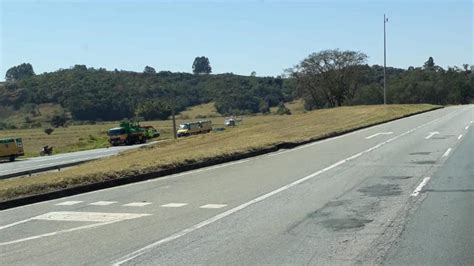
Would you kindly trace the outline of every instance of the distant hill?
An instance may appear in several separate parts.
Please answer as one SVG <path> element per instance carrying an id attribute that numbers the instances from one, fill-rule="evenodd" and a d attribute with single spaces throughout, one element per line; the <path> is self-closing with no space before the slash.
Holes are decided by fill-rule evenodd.
<path id="1" fill-rule="evenodd" d="M 71 68 L 29 77 L 0 86 L 0 105 L 17 111 L 27 106 L 35 106 L 43 104 L 56 104 L 68 111 L 74 120 L 119 120 L 125 118 L 140 117 L 144 119 L 165 119 L 170 115 L 172 106 L 179 112 L 189 107 L 213 101 L 217 112 L 221 114 L 237 114 L 265 112 L 282 102 L 293 100 L 295 88 L 294 82 L 278 77 L 253 77 L 230 74 L 208 75 L 200 75 L 184 73 L 160 72 L 156 74 L 152 73 L 140 73 L 125 71 L 108 71 L 104 69 L 94 69 L 79 65 Z"/>

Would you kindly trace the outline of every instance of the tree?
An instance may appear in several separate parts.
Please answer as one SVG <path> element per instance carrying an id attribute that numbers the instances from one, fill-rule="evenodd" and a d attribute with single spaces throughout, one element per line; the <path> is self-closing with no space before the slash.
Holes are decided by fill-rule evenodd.
<path id="1" fill-rule="evenodd" d="M 426 70 L 433 70 L 435 66 L 435 65 L 433 57 L 429 57 L 429 59 L 424 63 L 423 68 Z"/>
<path id="2" fill-rule="evenodd" d="M 48 135 L 49 135 L 55 130 L 52 128 L 47 128 L 43 130 L 45 131 L 44 132 Z"/>
<path id="3" fill-rule="evenodd" d="M 193 63 L 193 67 L 192 65 L 194 75 L 195 74 L 210 74 L 212 71 L 212 67 L 211 69 L 210 63 L 208 58 L 204 56 L 200 56 L 202 57 L 196 57 Z"/>
<path id="4" fill-rule="evenodd" d="M 56 111 L 53 115 L 51 119 L 51 125 L 57 128 L 61 126 L 62 127 L 66 127 L 67 122 L 68 118 L 65 112 L 58 112 Z"/>
<path id="5" fill-rule="evenodd" d="M 156 72 L 154 68 L 149 66 L 146 66 L 144 69 L 143 73 L 146 74 L 156 74 Z"/>
<path id="6" fill-rule="evenodd" d="M 286 107 L 283 102 L 278 105 L 278 108 L 276 112 L 279 115 L 291 115 L 291 110 Z"/>
<path id="7" fill-rule="evenodd" d="M 11 68 L 7 70 L 5 77 L 6 81 L 13 82 L 27 77 L 34 76 L 35 74 L 32 65 L 28 63 L 24 63 L 22 64 L 17 66 L 11 67 Z"/>
<path id="8" fill-rule="evenodd" d="M 331 107 L 340 106 L 352 100 L 361 82 L 363 65 L 366 61 L 367 57 L 364 53 L 353 51 L 342 51 L 336 49 L 334 50 L 326 50 L 311 54 L 293 69 L 293 76 L 297 79 L 301 94 L 305 100 L 311 102 L 311 105 L 317 107 Z"/>
<path id="9" fill-rule="evenodd" d="M 171 115 L 171 108 L 163 103 L 158 101 L 147 101 L 142 103 L 138 106 L 138 107 L 136 111 L 136 115 L 142 117 L 146 120 L 158 119 L 165 120 Z"/>

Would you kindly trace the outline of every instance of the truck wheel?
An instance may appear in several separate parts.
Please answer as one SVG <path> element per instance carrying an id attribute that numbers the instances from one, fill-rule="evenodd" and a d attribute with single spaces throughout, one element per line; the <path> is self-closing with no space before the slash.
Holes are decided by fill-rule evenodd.
<path id="1" fill-rule="evenodd" d="M 11 162 L 15 161 L 15 156 L 13 155 L 9 157 L 9 161 Z"/>

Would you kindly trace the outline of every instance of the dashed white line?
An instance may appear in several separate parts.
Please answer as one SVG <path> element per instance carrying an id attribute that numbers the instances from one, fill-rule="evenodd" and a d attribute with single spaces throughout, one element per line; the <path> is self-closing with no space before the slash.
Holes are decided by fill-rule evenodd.
<path id="1" fill-rule="evenodd" d="M 51 212 L 40 215 L 32 218 L 32 220 L 60 221 L 88 222 L 102 222 L 119 221 L 137 218 L 150 215 L 150 214 L 125 213 L 113 213 L 91 212 L 79 212 L 62 211 L 58 212 Z"/>
<path id="2" fill-rule="evenodd" d="M 380 135 L 390 135 L 394 133 L 392 132 L 381 132 L 374 134 L 370 136 L 366 137 L 366 139 L 370 139 Z"/>
<path id="3" fill-rule="evenodd" d="M 208 209 L 217 209 L 222 208 L 228 206 L 225 204 L 209 204 L 205 205 L 199 207 L 201 208 Z"/>
<path id="4" fill-rule="evenodd" d="M 469 125 L 465 127 L 465 130 L 468 130 L 469 129 Z"/>
<path id="5" fill-rule="evenodd" d="M 450 153 L 452 149 L 453 148 L 448 148 L 446 152 L 441 156 L 443 157 L 447 157 Z"/>
<path id="6" fill-rule="evenodd" d="M 97 206 L 107 206 L 118 202 L 114 201 L 98 201 L 96 202 L 91 203 L 88 205 Z"/>
<path id="7" fill-rule="evenodd" d="M 142 207 L 152 204 L 151 202 L 134 202 L 130 203 L 122 205 L 122 206 L 129 207 Z"/>
<path id="8" fill-rule="evenodd" d="M 464 135 L 460 134 L 457 139 L 460 140 L 463 136 Z"/>
<path id="9" fill-rule="evenodd" d="M 416 188 L 411 195 L 412 197 L 416 197 L 427 183 L 430 179 L 430 177 L 425 177 L 422 181 Z"/>
<path id="10" fill-rule="evenodd" d="M 182 207 L 188 205 L 187 203 L 167 203 L 169 204 L 161 205 L 161 207 L 172 208 L 177 208 Z"/>
<path id="11" fill-rule="evenodd" d="M 66 202 L 62 202 L 54 205 L 61 206 L 69 206 L 78 204 L 84 202 L 82 201 L 64 201 Z"/>

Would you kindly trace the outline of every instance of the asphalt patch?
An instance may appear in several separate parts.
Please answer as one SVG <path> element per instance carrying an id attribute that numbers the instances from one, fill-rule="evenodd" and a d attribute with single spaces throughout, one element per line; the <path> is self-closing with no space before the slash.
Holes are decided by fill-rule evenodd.
<path id="1" fill-rule="evenodd" d="M 375 185 L 369 186 L 359 189 L 358 191 L 372 197 L 394 196 L 400 195 L 402 192 L 399 185 L 397 184 L 379 184 Z"/>
<path id="2" fill-rule="evenodd" d="M 335 219 L 330 219 L 322 221 L 323 226 L 332 230 L 337 231 L 351 229 L 361 228 L 365 226 L 367 224 L 373 221 L 372 219 L 368 219 L 348 218 L 333 218 Z"/>
<path id="3" fill-rule="evenodd" d="M 413 153 L 408 153 L 411 155 L 429 155 L 433 152 L 411 152 Z"/>
<path id="4" fill-rule="evenodd" d="M 431 164 L 436 164 L 436 161 L 432 160 L 425 160 L 423 161 L 413 161 L 413 163 L 418 164 L 424 165 Z"/>
<path id="5" fill-rule="evenodd" d="M 412 178 L 414 176 L 384 176 L 381 178 L 392 180 L 404 180 Z"/>
<path id="6" fill-rule="evenodd" d="M 325 207 L 335 207 L 344 205 L 350 202 L 347 200 L 338 200 L 336 201 L 331 201 L 326 204 Z"/>

